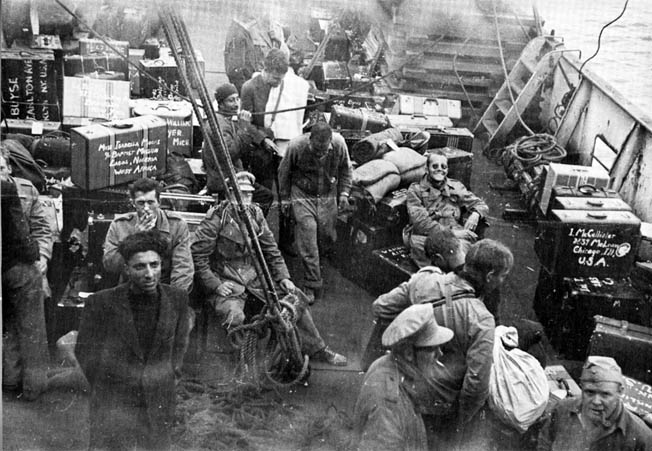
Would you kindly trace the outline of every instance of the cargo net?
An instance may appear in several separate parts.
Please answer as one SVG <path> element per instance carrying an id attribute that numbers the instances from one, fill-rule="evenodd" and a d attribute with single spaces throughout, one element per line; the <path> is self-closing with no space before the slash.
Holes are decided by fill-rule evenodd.
<path id="1" fill-rule="evenodd" d="M 307 380 L 309 373 L 308 357 L 300 354 L 294 355 L 293 351 L 301 349 L 300 339 L 296 326 L 297 320 L 304 310 L 307 303 L 302 292 L 286 294 L 283 299 L 279 300 L 280 312 L 275 315 L 267 306 L 248 323 L 232 328 L 228 335 L 232 344 L 238 351 L 238 358 L 235 374 L 235 380 L 240 384 L 249 385 L 259 389 L 265 388 L 268 384 L 273 387 L 293 385 Z"/>

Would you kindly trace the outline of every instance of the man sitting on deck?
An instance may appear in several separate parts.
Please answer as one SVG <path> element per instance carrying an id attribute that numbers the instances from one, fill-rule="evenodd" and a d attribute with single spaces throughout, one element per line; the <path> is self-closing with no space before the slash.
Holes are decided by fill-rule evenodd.
<path id="1" fill-rule="evenodd" d="M 413 183 L 408 189 L 407 198 L 407 206 L 410 224 L 404 229 L 404 244 L 410 249 L 412 257 L 419 267 L 431 265 L 429 259 L 425 256 L 424 249 L 425 239 L 431 230 L 438 227 L 446 227 L 451 228 L 457 237 L 470 243 L 476 242 L 478 236 L 475 231 L 481 219 L 485 218 L 488 213 L 488 207 L 485 202 L 470 191 L 459 181 L 448 178 L 448 158 L 442 151 L 434 150 L 427 155 L 427 171 L 421 181 Z"/>
<path id="2" fill-rule="evenodd" d="M 260 310 L 265 300 L 263 281 L 259 279 L 254 263 L 255 256 L 250 254 L 241 228 L 243 225 L 235 206 L 228 201 L 224 201 L 208 213 L 195 232 L 195 237 L 191 250 L 197 274 L 202 288 L 208 297 L 207 301 L 211 304 L 221 319 L 226 330 L 245 324 L 245 310 Z M 244 172 L 237 175 L 237 180 L 244 202 L 249 213 L 271 276 L 283 292 L 292 292 L 298 289 L 290 279 L 288 270 L 260 207 L 251 203 L 254 179 L 250 173 Z M 314 361 L 324 361 L 332 365 L 343 366 L 347 364 L 347 358 L 331 350 L 325 343 L 314 324 L 310 311 L 307 305 L 297 320 L 297 325 L 302 341 L 303 349 Z"/>

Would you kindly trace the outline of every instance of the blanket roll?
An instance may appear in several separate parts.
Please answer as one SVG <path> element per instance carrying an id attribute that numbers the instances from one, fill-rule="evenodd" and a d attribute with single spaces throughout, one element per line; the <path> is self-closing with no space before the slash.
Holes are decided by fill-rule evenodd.
<path id="1" fill-rule="evenodd" d="M 396 143 L 399 143 L 403 141 L 403 137 L 401 131 L 396 128 L 390 128 L 377 133 L 375 133 L 363 139 L 354 145 L 351 150 L 351 158 L 360 164 L 363 164 L 374 159 L 381 158 L 383 154 L 391 150 L 387 145 L 387 141 L 391 139 Z"/>

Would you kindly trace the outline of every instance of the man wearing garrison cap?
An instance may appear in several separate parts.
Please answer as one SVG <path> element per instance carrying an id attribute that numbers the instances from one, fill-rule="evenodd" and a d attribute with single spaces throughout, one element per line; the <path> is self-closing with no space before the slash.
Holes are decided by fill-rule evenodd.
<path id="1" fill-rule="evenodd" d="M 243 167 L 242 158 L 251 154 L 267 140 L 271 142 L 264 133 L 259 131 L 251 123 L 251 113 L 240 110 L 240 97 L 234 84 L 226 83 L 217 87 L 214 93 L 217 104 L 217 121 L 223 136 L 226 147 L 236 171 L 242 171 Z M 207 187 L 209 192 L 218 194 L 224 197 L 225 193 L 224 187 L 219 175 L 218 165 L 206 141 L 205 140 L 202 152 L 202 160 L 207 176 Z M 273 200 L 272 191 L 257 183 L 254 187 L 253 202 L 258 203 L 266 216 Z M 216 149 L 219 165 L 226 175 L 226 162 L 222 157 L 220 150 L 219 139 L 215 139 Z"/>
<path id="2" fill-rule="evenodd" d="M 451 340 L 454 331 L 437 325 L 431 304 L 418 304 L 407 308 L 396 317 L 384 332 L 382 338 L 383 345 L 391 349 L 390 353 L 376 360 L 370 367 L 366 374 L 356 403 L 354 417 L 359 450 L 406 450 L 415 451 L 428 449 L 425 427 L 421 415 L 427 409 L 436 408 L 438 401 L 433 399 L 431 368 L 439 364 L 437 359 L 441 354 L 438 347 Z M 451 406 L 441 406 L 443 410 Z"/>
<path id="3" fill-rule="evenodd" d="M 546 419 L 539 436 L 538 451 L 548 450 L 563 451 L 585 450 L 590 451 L 617 451 L 622 450 L 643 451 L 652 449 L 652 431 L 643 421 L 628 410 L 623 403 L 624 379 L 620 368 L 612 357 L 589 356 L 583 368 L 581 378 L 582 398 L 565 398 L 555 407 Z"/>

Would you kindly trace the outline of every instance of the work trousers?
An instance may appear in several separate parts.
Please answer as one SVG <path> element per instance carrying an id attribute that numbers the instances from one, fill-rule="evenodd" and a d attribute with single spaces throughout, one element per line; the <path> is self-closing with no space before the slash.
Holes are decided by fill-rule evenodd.
<path id="1" fill-rule="evenodd" d="M 309 196 L 296 186 L 291 187 L 291 200 L 293 212 L 296 221 L 295 234 L 295 243 L 304 268 L 304 286 L 316 290 L 320 290 L 323 284 L 320 265 L 320 255 L 335 242 L 336 238 L 335 224 L 338 212 L 336 188 L 332 188 L 329 194 L 322 196 Z"/>
<path id="2" fill-rule="evenodd" d="M 22 379 L 23 391 L 27 398 L 34 397 L 47 388 L 47 371 L 49 358 L 47 344 L 42 275 L 34 264 L 18 263 L 2 272 L 3 317 L 3 385 L 18 385 Z"/>
<path id="3" fill-rule="evenodd" d="M 246 292 L 240 295 L 229 297 L 224 297 L 217 295 L 210 296 L 208 301 L 214 308 L 222 324 L 227 328 L 238 326 L 243 324 L 247 316 L 245 312 L 258 313 L 263 306 L 263 302 Z M 297 328 L 303 352 L 310 356 L 326 347 L 325 343 L 316 327 L 310 311 L 307 306 L 300 306 L 296 309 L 299 316 L 297 320 Z"/>

